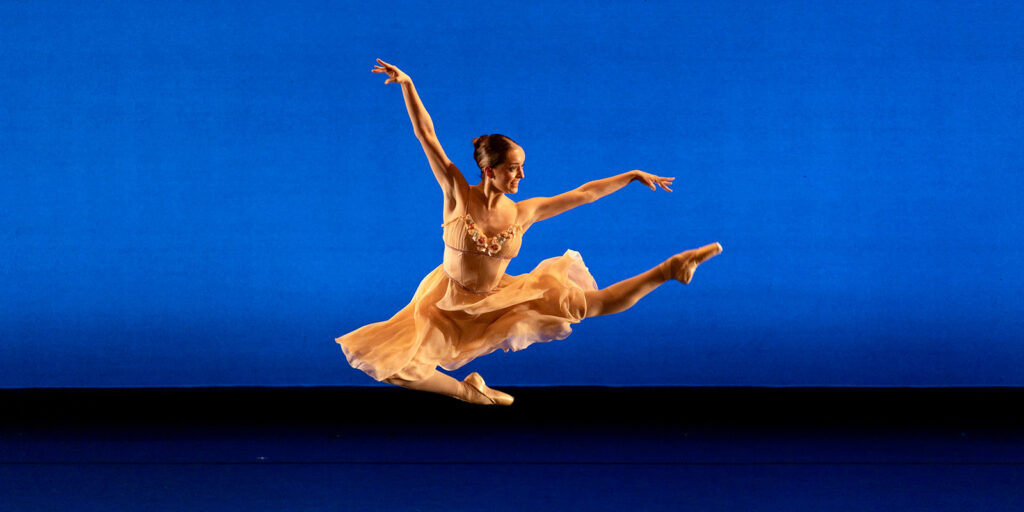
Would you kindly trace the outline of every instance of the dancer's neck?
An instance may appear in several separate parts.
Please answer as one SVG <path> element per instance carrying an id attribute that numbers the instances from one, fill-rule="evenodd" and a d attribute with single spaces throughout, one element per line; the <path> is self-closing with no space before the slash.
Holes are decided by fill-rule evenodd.
<path id="1" fill-rule="evenodd" d="M 492 180 L 484 180 L 476 189 L 482 198 L 487 209 L 492 210 L 496 208 L 505 196 L 503 192 L 497 189 Z"/>

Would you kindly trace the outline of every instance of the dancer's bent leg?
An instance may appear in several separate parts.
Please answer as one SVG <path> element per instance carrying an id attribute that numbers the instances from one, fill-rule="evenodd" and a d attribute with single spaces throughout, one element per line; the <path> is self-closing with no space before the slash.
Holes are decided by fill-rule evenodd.
<path id="1" fill-rule="evenodd" d="M 487 387 L 475 372 L 467 377 L 467 381 L 472 381 L 476 386 L 472 386 L 465 381 L 459 381 L 448 375 L 434 369 L 428 378 L 415 381 L 408 380 L 397 377 L 390 377 L 383 381 L 409 389 L 436 393 L 456 398 L 463 401 L 476 404 L 489 405 L 497 403 L 505 405 L 511 404 L 512 397 L 501 392 Z M 495 395 L 493 399 L 489 394 Z"/>
<path id="2" fill-rule="evenodd" d="M 669 279 L 676 279 L 688 284 L 695 269 L 700 264 L 721 252 L 721 244 L 715 243 L 700 248 L 682 252 L 666 260 L 657 266 L 645 272 L 602 289 L 585 292 L 587 303 L 587 317 L 591 317 L 618 313 L 631 307 L 639 300 Z"/>
<path id="3" fill-rule="evenodd" d="M 470 390 L 461 382 L 446 374 L 433 370 L 431 374 L 426 378 L 414 381 L 403 379 L 399 377 L 391 377 L 383 380 L 385 382 L 403 387 L 409 389 L 435 393 L 453 397 L 466 401 L 471 401 L 473 395 Z"/>

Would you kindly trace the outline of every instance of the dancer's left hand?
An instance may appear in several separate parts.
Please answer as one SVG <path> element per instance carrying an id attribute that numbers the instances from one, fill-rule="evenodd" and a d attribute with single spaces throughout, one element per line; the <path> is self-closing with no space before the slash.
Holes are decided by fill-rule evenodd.
<path id="1" fill-rule="evenodd" d="M 669 186 L 675 178 L 673 177 L 662 177 L 658 176 L 638 170 L 634 170 L 634 179 L 649 187 L 653 190 L 657 190 L 657 184 L 667 191 L 672 192 L 671 188 Z"/>

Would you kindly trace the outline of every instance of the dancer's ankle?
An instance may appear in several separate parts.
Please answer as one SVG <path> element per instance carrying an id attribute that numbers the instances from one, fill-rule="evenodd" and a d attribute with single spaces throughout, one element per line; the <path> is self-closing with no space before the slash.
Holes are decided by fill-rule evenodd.
<path id="1" fill-rule="evenodd" d="M 662 282 L 666 282 L 670 280 L 674 279 L 674 274 L 672 271 L 672 262 L 674 257 L 665 260 L 659 265 L 659 269 Z"/>

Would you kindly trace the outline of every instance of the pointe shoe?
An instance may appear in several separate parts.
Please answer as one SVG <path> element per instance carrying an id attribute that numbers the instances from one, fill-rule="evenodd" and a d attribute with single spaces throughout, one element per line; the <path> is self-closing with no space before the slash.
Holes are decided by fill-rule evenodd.
<path id="1" fill-rule="evenodd" d="M 722 245 L 716 242 L 696 249 L 685 251 L 674 256 L 662 263 L 661 268 L 663 276 L 667 279 L 675 279 L 685 284 L 689 284 L 698 265 L 704 262 L 722 252 Z"/>
<path id="2" fill-rule="evenodd" d="M 481 394 L 489 400 L 490 404 L 497 405 L 510 406 L 514 399 L 512 396 L 497 390 L 487 387 L 482 377 L 477 372 L 473 372 L 463 380 L 464 383 Z"/>

